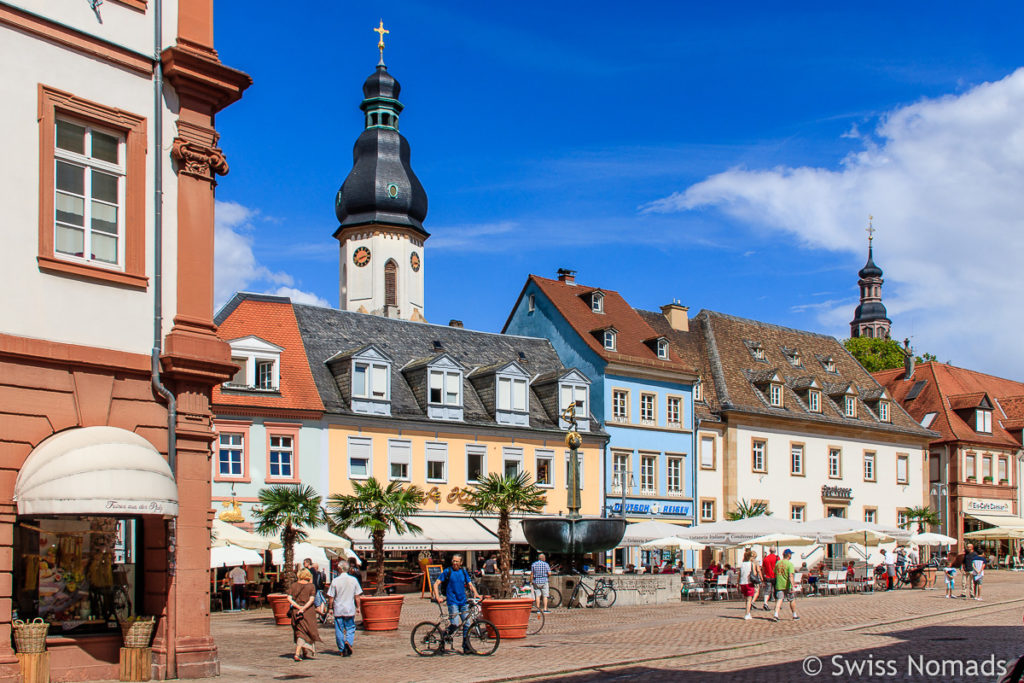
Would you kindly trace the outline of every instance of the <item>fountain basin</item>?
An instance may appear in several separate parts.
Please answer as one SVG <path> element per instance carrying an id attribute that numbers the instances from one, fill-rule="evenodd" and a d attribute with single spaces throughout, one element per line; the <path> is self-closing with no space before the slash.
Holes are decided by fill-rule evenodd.
<path id="1" fill-rule="evenodd" d="M 602 552 L 614 548 L 621 540 L 625 532 L 626 520 L 621 518 L 545 517 L 525 518 L 521 521 L 524 535 L 531 546 L 541 552 L 566 554 L 575 556 L 595 552 Z"/>

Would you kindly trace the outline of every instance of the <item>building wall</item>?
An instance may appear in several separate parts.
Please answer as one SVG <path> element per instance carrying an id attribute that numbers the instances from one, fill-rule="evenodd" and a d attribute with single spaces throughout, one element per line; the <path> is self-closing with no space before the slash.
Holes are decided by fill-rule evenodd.
<path id="1" fill-rule="evenodd" d="M 725 517 L 725 511 L 724 470 L 723 465 L 725 446 L 725 434 L 724 425 L 716 423 L 720 428 L 701 427 L 698 431 L 697 438 L 697 450 L 696 457 L 698 466 L 696 488 L 695 515 L 696 523 L 722 521 Z M 711 443 L 712 461 L 711 467 L 705 467 L 702 463 L 702 439 L 710 439 Z M 702 518 L 701 501 L 705 500 L 713 502 L 713 515 L 709 518 Z"/>
<path id="2" fill-rule="evenodd" d="M 340 245 L 341 275 L 340 303 L 343 310 L 358 311 L 363 307 L 368 313 L 383 314 L 385 304 L 385 265 L 390 260 L 394 260 L 397 267 L 397 304 L 400 318 L 411 319 L 414 310 L 424 315 L 424 281 L 425 269 L 423 240 L 404 232 L 370 226 L 350 230 Z M 353 256 L 360 246 L 370 250 L 370 262 L 363 266 L 354 264 Z M 414 252 L 418 255 L 420 266 L 418 272 L 411 267 L 411 257 Z"/>
<path id="3" fill-rule="evenodd" d="M 145 118 L 147 147 L 151 147 L 154 121 L 152 77 L 96 59 L 83 58 L 78 52 L 0 24 L 0 62 L 8 64 L 32 64 L 32 68 L 8 69 L 0 86 L 4 106 L 0 112 L 7 157 L 19 162 L 0 165 L 0 183 L 5 189 L 5 223 L 20 229 L 5 232 L 4 278 L 19 295 L 4 297 L 0 307 L 4 333 L 141 353 L 152 349 L 153 151 L 145 154 L 145 270 L 149 286 L 123 286 L 44 271 L 39 268 L 40 157 L 39 86 L 44 85 L 101 105 L 126 111 Z M 152 15 L 112 2 L 99 7 L 104 21 L 100 25 L 86 3 L 21 2 L 30 10 L 148 55 L 152 55 Z M 177 184 L 170 154 L 164 154 L 164 331 L 169 332 L 175 312 L 176 263 L 176 218 Z M 168 146 L 175 136 L 174 95 L 170 91 L 164 115 L 164 141 Z M 173 42 L 173 20 L 166 39 Z M 164 9 L 173 13 L 176 4 L 172 2 Z"/>
<path id="4" fill-rule="evenodd" d="M 543 511 L 548 514 L 567 513 L 566 446 L 561 438 L 513 438 L 490 435 L 437 431 L 399 430 L 332 423 L 328 427 L 329 473 L 329 493 L 349 494 L 355 491 L 349 476 L 348 437 L 370 438 L 371 442 L 371 472 L 381 483 L 389 481 L 388 443 L 391 438 L 411 441 L 411 464 L 409 482 L 428 492 L 436 488 L 439 500 L 428 500 L 423 509 L 429 511 L 461 511 L 457 489 L 461 490 L 471 486 L 467 480 L 467 445 L 482 445 L 486 447 L 486 472 L 503 473 L 503 447 L 523 448 L 523 470 L 535 475 L 536 451 L 554 451 L 552 486 L 547 489 L 547 504 Z M 599 515 L 601 500 L 600 479 L 601 445 L 586 441 L 579 452 L 581 464 L 581 514 Z M 448 445 L 447 476 L 445 481 L 427 481 L 426 476 L 426 443 L 443 443 Z"/>

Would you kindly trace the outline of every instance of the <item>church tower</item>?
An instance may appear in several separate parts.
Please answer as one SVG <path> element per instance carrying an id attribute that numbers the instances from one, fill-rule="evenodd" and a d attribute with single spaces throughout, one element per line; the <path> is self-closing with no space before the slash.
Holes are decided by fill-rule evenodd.
<path id="1" fill-rule="evenodd" d="M 365 127 L 354 145 L 352 169 L 337 193 L 335 210 L 340 225 L 333 235 L 340 243 L 340 308 L 395 318 L 424 321 L 424 242 L 430 236 L 421 224 L 427 213 L 427 195 L 410 166 L 410 145 L 399 132 L 399 115 L 404 107 L 399 101 L 400 85 L 389 73 L 383 59 L 384 35 L 389 31 L 378 26 L 380 59 L 375 71 L 363 83 L 364 98 L 360 106 L 365 116 Z"/>
<path id="2" fill-rule="evenodd" d="M 889 338 L 890 334 L 891 320 L 887 318 L 887 310 L 882 302 L 881 289 L 883 282 L 883 271 L 873 262 L 873 235 L 875 230 L 870 222 L 867 230 L 869 237 L 869 248 L 867 264 L 859 271 L 860 303 L 856 309 L 854 318 L 851 322 L 851 337 L 866 337 Z"/>

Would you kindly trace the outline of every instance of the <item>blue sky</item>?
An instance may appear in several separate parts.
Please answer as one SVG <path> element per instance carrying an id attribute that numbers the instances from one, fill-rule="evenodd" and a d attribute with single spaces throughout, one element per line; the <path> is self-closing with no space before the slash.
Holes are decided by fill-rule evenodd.
<path id="1" fill-rule="evenodd" d="M 384 58 L 402 86 L 402 131 L 411 143 L 413 167 L 429 195 L 425 257 L 428 320 L 441 323 L 456 317 L 475 329 L 499 330 L 529 272 L 553 277 L 557 267 L 575 268 L 580 282 L 620 291 L 633 306 L 653 309 L 676 298 L 684 304 L 846 337 L 856 301 L 856 272 L 865 262 L 867 216 L 875 215 L 877 261 L 886 272 L 885 296 L 895 335 L 958 365 L 1024 379 L 1024 358 L 1018 358 L 1020 257 L 1024 249 L 1024 71 L 1018 74 L 1023 4 L 867 3 L 821 10 L 822 3 L 429 3 L 391 2 L 282 4 L 217 2 L 215 43 L 224 62 L 251 74 L 255 82 L 243 99 L 216 117 L 231 170 L 218 184 L 218 304 L 235 289 L 280 292 L 337 305 L 338 270 L 333 197 L 351 167 L 351 148 L 362 127 L 361 84 L 377 62 L 375 27 L 381 17 L 390 31 Z"/>

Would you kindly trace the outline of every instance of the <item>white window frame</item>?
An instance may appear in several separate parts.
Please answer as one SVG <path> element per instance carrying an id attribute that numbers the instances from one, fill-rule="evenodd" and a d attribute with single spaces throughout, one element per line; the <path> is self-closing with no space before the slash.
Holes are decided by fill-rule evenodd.
<path id="1" fill-rule="evenodd" d="M 752 354 L 755 360 L 762 361 L 766 360 L 766 356 L 763 347 L 759 346 L 752 347 Z"/>
<path id="2" fill-rule="evenodd" d="M 353 398 L 358 398 L 382 401 L 390 401 L 390 379 L 391 363 L 367 360 L 353 360 L 352 367 L 352 376 L 351 391 Z M 359 368 L 364 368 L 364 385 L 362 393 L 356 393 L 356 376 Z"/>
<path id="3" fill-rule="evenodd" d="M 444 442 L 426 442 L 424 446 L 424 453 L 425 467 L 424 472 L 426 481 L 430 483 L 447 483 L 449 475 L 448 460 L 448 444 Z M 430 476 L 431 463 L 441 463 L 442 471 L 442 476 L 439 478 Z"/>
<path id="4" fill-rule="evenodd" d="M 517 474 L 523 471 L 523 464 L 524 452 L 522 447 L 503 447 L 502 452 L 502 469 L 501 471 L 503 475 L 507 473 L 507 463 L 515 461 Z"/>
<path id="5" fill-rule="evenodd" d="M 752 440 L 751 451 L 751 466 L 753 472 L 762 473 L 767 473 L 767 440 Z"/>
<path id="6" fill-rule="evenodd" d="M 855 397 L 851 396 L 844 396 L 844 416 L 851 418 L 857 418 L 857 401 Z"/>
<path id="7" fill-rule="evenodd" d="M 603 345 L 606 350 L 612 351 L 616 351 L 616 331 L 612 329 L 606 329 L 603 334 Z"/>
<path id="8" fill-rule="evenodd" d="M 280 385 L 280 359 L 282 348 L 251 335 L 230 342 L 232 362 L 239 366 L 239 371 L 229 380 L 223 386 L 229 389 L 243 389 L 251 391 L 279 391 Z M 272 364 L 270 376 L 270 386 L 260 386 L 261 382 L 258 370 L 261 364 Z"/>
<path id="9" fill-rule="evenodd" d="M 584 384 L 559 383 L 559 415 L 566 410 L 570 400 L 577 402 L 576 413 L 578 418 L 589 416 L 589 387 Z"/>
<path id="10" fill-rule="evenodd" d="M 223 479 L 245 479 L 245 441 L 246 435 L 241 432 L 229 431 L 225 430 L 218 433 L 218 438 L 217 477 Z M 223 472 L 222 466 L 225 462 L 223 455 L 226 451 L 233 453 L 237 451 L 238 455 L 238 460 L 237 462 L 239 471 L 236 473 L 230 471 L 233 467 L 235 459 L 231 458 L 226 461 L 229 465 L 229 472 Z M 236 436 L 238 440 L 237 444 L 231 442 Z M 225 436 L 228 439 L 229 443 L 225 443 Z"/>
<path id="11" fill-rule="evenodd" d="M 881 400 L 878 405 L 879 413 L 879 421 L 888 423 L 890 420 L 890 410 L 889 401 L 885 400 Z"/>
<path id="12" fill-rule="evenodd" d="M 535 294 L 530 294 L 528 297 L 528 312 L 534 312 L 536 308 L 536 298 Z"/>
<path id="13" fill-rule="evenodd" d="M 716 438 L 713 436 L 702 436 L 700 440 L 700 465 L 701 469 L 714 470 L 716 465 Z M 707 444 L 710 444 L 710 448 L 706 448 Z"/>
<path id="14" fill-rule="evenodd" d="M 295 438 L 290 434 L 279 434 L 271 433 L 268 437 L 268 454 L 267 479 L 298 479 L 297 475 L 295 471 L 295 450 L 294 452 Z M 271 469 L 274 464 L 274 453 L 278 454 L 278 463 L 279 474 L 273 475 Z M 282 454 L 287 454 L 288 475 L 283 473 L 283 465 L 281 457 Z M 274 439 L 279 439 L 278 447 L 274 446 Z M 287 447 L 283 445 L 285 439 L 288 443 Z"/>
<path id="15" fill-rule="evenodd" d="M 349 478 L 359 480 L 368 479 L 373 473 L 372 461 L 373 439 L 366 437 L 348 436 L 347 441 L 346 458 Z M 362 474 L 358 474 L 353 471 L 352 464 L 353 458 L 359 459 L 363 459 L 362 456 L 352 454 L 353 446 L 366 446 L 366 472 Z"/>
<path id="16" fill-rule="evenodd" d="M 897 526 L 900 528 L 904 528 L 909 524 L 908 515 L 906 510 L 897 510 Z"/>
<path id="17" fill-rule="evenodd" d="M 388 464 L 387 477 L 388 481 L 412 481 L 412 441 L 404 439 L 388 439 Z M 396 465 L 402 465 L 405 464 L 405 476 L 395 476 L 393 468 Z M 400 453 L 404 450 L 404 454 Z"/>
<path id="18" fill-rule="evenodd" d="M 977 454 L 970 453 L 965 455 L 965 465 L 964 470 L 965 474 L 965 478 L 970 478 L 981 479 L 977 475 L 978 466 L 977 463 Z"/>
<path id="19" fill-rule="evenodd" d="M 535 465 L 534 468 L 534 477 L 538 487 L 545 488 L 554 488 L 555 482 L 554 470 L 553 465 L 555 453 L 554 449 L 535 449 L 534 454 Z M 542 483 L 539 478 L 541 461 L 546 461 L 547 463 L 549 481 Z"/>
<path id="20" fill-rule="evenodd" d="M 1003 456 L 998 457 L 997 471 L 998 477 L 997 482 L 1009 481 L 1008 457 Z"/>
<path id="21" fill-rule="evenodd" d="M 658 339 L 657 342 L 657 355 L 659 359 L 667 360 L 669 357 L 669 343 L 663 339 Z"/>
<path id="22" fill-rule="evenodd" d="M 677 396 L 666 396 L 666 423 L 670 426 L 674 425 L 681 427 L 683 422 L 682 398 Z M 673 409 L 673 404 L 675 408 Z"/>
<path id="23" fill-rule="evenodd" d="M 831 479 L 842 479 L 842 449 L 837 447 L 828 447 L 828 477 Z"/>
<path id="24" fill-rule="evenodd" d="M 50 217 L 53 225 L 54 255 L 64 260 L 95 264 L 105 268 L 124 269 L 126 232 L 125 227 L 127 164 L 127 142 L 125 134 L 98 126 L 61 114 L 56 117 L 54 125 L 53 171 L 54 215 Z M 108 200 L 100 200 L 92 197 L 93 171 L 117 177 L 117 198 L 115 206 L 117 212 L 115 262 L 93 258 L 92 240 L 94 230 L 92 226 L 93 210 L 92 203 L 97 202 L 105 206 L 112 206 Z M 83 169 L 83 186 L 81 196 L 68 190 L 59 190 L 57 186 L 57 170 L 59 162 Z M 82 200 L 83 225 L 79 226 L 56 219 L 59 200 L 59 193 Z M 61 122 L 84 129 L 83 139 L 84 151 L 80 153 L 58 147 L 57 126 Z M 118 163 L 109 162 L 92 156 L 90 150 L 93 132 L 117 139 Z M 58 224 L 64 225 L 68 230 L 82 231 L 82 255 L 58 250 Z M 102 230 L 95 230 L 101 235 L 111 236 Z"/>
<path id="25" fill-rule="evenodd" d="M 640 480 L 640 491 L 641 495 L 656 495 L 658 482 L 657 475 L 658 455 L 641 453 L 640 456 L 641 467 Z"/>
<path id="26" fill-rule="evenodd" d="M 498 376 L 497 383 L 496 406 L 498 410 L 520 413 L 525 413 L 529 411 L 528 389 L 528 379 L 518 377 Z"/>
<path id="27" fill-rule="evenodd" d="M 591 310 L 595 313 L 604 313 L 604 308 L 603 304 L 604 296 L 601 292 L 593 292 L 591 296 Z"/>
<path id="28" fill-rule="evenodd" d="M 976 427 L 975 431 L 988 434 L 992 433 L 992 410 L 980 409 L 980 408 L 976 410 Z"/>
<path id="29" fill-rule="evenodd" d="M 864 481 L 872 482 L 876 481 L 877 455 L 875 452 L 866 452 L 864 455 L 863 471 Z"/>
<path id="30" fill-rule="evenodd" d="M 909 472 L 909 455 L 899 454 L 896 459 L 896 479 L 898 484 L 906 485 L 909 484 L 910 479 Z"/>
<path id="31" fill-rule="evenodd" d="M 790 455 L 791 459 L 791 475 L 804 475 L 804 459 L 805 449 L 804 444 L 795 444 L 791 444 L 791 451 Z"/>
<path id="32" fill-rule="evenodd" d="M 462 407 L 462 373 L 457 370 L 431 368 L 428 373 L 428 404 Z M 433 394 L 435 387 L 435 380 L 439 381 L 440 400 L 434 400 Z"/>
<path id="33" fill-rule="evenodd" d="M 716 502 L 713 500 L 700 500 L 700 521 L 715 521 L 715 514 Z"/>
<path id="34" fill-rule="evenodd" d="M 487 446 L 476 444 L 468 444 L 466 447 L 466 471 L 467 483 L 477 483 L 487 476 Z M 472 469 L 470 465 L 472 456 L 480 456 L 480 477 L 475 479 L 471 477 Z"/>
<path id="35" fill-rule="evenodd" d="M 806 515 L 806 506 L 801 504 L 791 505 L 791 521 L 804 522 Z"/>
<path id="36" fill-rule="evenodd" d="M 685 480 L 684 469 L 685 461 L 683 456 L 679 455 L 666 455 L 666 494 L 670 496 L 683 496 L 685 488 Z"/>
<path id="37" fill-rule="evenodd" d="M 629 422 L 629 401 L 630 391 L 623 389 L 612 389 L 612 422 Z"/>
<path id="38" fill-rule="evenodd" d="M 632 452 L 612 451 L 612 484 L 611 488 L 612 492 L 621 494 L 622 490 L 623 483 L 629 489 L 629 483 L 623 481 L 623 478 L 630 468 L 632 456 Z"/>
<path id="39" fill-rule="evenodd" d="M 782 407 L 783 403 L 783 398 L 782 385 L 774 382 L 769 385 L 769 401 L 772 406 L 777 407 Z"/>
<path id="40" fill-rule="evenodd" d="M 877 509 L 864 509 L 864 522 L 873 524 L 876 523 L 877 517 Z"/>
<path id="41" fill-rule="evenodd" d="M 657 394 L 648 392 L 641 392 L 640 399 L 640 423 L 644 425 L 653 426 L 657 426 Z"/>
<path id="42" fill-rule="evenodd" d="M 821 392 L 818 390 L 810 390 L 808 394 L 808 401 L 809 411 L 815 413 L 821 413 Z"/>
<path id="43" fill-rule="evenodd" d="M 693 401 L 704 401 L 703 394 L 704 394 L 703 387 L 703 383 L 699 378 L 693 385 Z"/>

